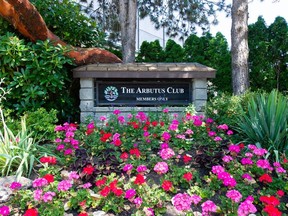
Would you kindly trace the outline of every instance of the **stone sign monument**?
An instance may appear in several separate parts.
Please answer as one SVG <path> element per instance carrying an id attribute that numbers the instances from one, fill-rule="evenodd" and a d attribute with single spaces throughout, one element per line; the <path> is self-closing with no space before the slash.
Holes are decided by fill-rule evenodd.
<path id="1" fill-rule="evenodd" d="M 141 63 L 121 64 L 116 64 L 95 64 L 82 66 L 74 69 L 73 74 L 74 78 L 80 78 L 80 99 L 81 121 L 84 121 L 86 117 L 90 116 L 94 118 L 104 115 L 116 109 L 118 109 L 125 113 L 133 110 L 138 111 L 157 111 L 166 106 L 170 107 L 169 109 L 175 113 L 182 112 L 188 104 L 193 104 L 199 112 L 203 111 L 202 108 L 205 104 L 207 99 L 207 78 L 215 78 L 216 70 L 197 63 Z"/>

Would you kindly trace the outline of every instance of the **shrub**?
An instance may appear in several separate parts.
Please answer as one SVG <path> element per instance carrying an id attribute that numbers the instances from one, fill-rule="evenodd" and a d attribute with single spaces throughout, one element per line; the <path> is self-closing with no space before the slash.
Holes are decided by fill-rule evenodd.
<path id="1" fill-rule="evenodd" d="M 269 94 L 258 94 L 248 100 L 247 106 L 248 112 L 245 111 L 246 108 L 242 106 L 241 111 L 242 115 L 238 116 L 237 121 L 237 131 L 247 136 L 247 141 L 254 143 L 260 143 L 262 147 L 266 148 L 271 151 L 274 151 L 277 156 L 278 152 L 287 153 L 288 147 L 288 135 L 287 131 L 288 127 L 288 102 L 287 98 L 280 93 L 274 90 Z"/>
<path id="2" fill-rule="evenodd" d="M 5 122 L 3 112 L 0 107 L 0 117 L 2 122 L 3 128 L 0 132 L 0 161 L 1 175 L 4 176 L 12 174 L 16 174 L 17 179 L 23 175 L 24 175 L 29 177 L 33 169 L 34 163 L 37 159 L 36 155 L 40 155 L 42 151 L 42 153 L 49 152 L 46 148 L 39 146 L 32 137 L 32 133 L 28 134 L 26 126 L 25 118 L 21 118 L 21 131 L 15 136 L 12 131 L 8 128 Z"/>
<path id="3" fill-rule="evenodd" d="M 3 101 L 3 104 L 5 108 L 13 110 L 14 114 L 22 114 L 26 111 L 34 111 L 41 107 L 44 107 L 48 110 L 54 108 L 58 110 L 60 114 L 64 113 L 67 115 L 75 110 L 73 103 L 73 99 L 69 98 L 71 82 L 68 75 L 67 65 L 72 64 L 72 60 L 64 55 L 67 50 L 66 48 L 52 45 L 49 41 L 39 41 L 35 44 L 31 43 L 27 43 L 11 33 L 7 33 L 6 35 L 0 37 L 0 69 L 1 71 L 0 78 L 5 78 L 5 82 L 3 86 L 8 90 L 10 90 L 10 94 L 5 95 L 7 100 Z"/>

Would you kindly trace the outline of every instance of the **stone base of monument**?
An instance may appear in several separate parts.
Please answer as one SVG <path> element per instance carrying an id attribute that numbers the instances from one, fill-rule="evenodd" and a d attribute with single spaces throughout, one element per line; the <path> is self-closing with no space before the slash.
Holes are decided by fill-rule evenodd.
<path id="1" fill-rule="evenodd" d="M 101 116 L 113 113 L 113 111 L 117 109 L 121 111 L 123 115 L 133 112 L 161 112 L 164 108 L 169 107 L 169 113 L 174 114 L 182 114 L 186 107 L 192 104 L 195 106 L 197 112 L 203 112 L 203 108 L 207 100 L 207 79 L 211 78 L 215 78 L 215 70 L 197 63 L 136 63 L 132 64 L 108 64 L 88 65 L 79 67 L 73 70 L 73 74 L 74 78 L 80 78 L 80 90 L 79 95 L 80 99 L 81 123 L 89 117 L 97 120 Z"/>

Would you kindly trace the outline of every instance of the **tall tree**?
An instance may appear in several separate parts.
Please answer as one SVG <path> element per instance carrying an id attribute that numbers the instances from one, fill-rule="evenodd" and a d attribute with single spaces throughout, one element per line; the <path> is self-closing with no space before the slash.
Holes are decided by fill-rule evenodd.
<path id="1" fill-rule="evenodd" d="M 268 29 L 269 33 L 269 48 L 268 53 L 269 59 L 272 64 L 272 68 L 274 73 L 274 75 L 276 82 L 276 86 L 273 87 L 279 90 L 287 90 L 287 86 L 288 78 L 287 74 L 288 50 L 288 28 L 286 20 L 282 17 L 276 17 L 275 21 L 270 25 Z"/>
<path id="2" fill-rule="evenodd" d="M 150 19 L 157 29 L 165 27 L 166 33 L 171 37 L 179 35 L 182 37 L 190 35 L 191 33 L 195 31 L 197 26 L 200 26 L 204 31 L 209 29 L 210 22 L 209 18 L 213 17 L 212 23 L 217 23 L 217 11 L 223 11 L 230 12 L 230 6 L 225 6 L 225 0 L 216 0 L 212 1 L 208 0 L 177 0 L 173 1 L 165 0 L 158 0 L 154 1 L 148 0 L 133 0 L 131 4 L 134 5 L 134 1 L 138 3 L 138 13 L 141 18 L 150 17 Z M 97 0 L 97 4 L 93 4 L 93 0 L 81 0 L 81 4 L 85 4 L 87 13 L 98 19 L 101 21 L 105 20 L 105 24 L 114 23 L 114 27 L 117 22 L 111 22 L 107 20 L 118 18 L 114 15 L 119 13 L 119 18 L 121 18 L 121 29 L 124 24 L 122 21 L 129 20 L 126 18 L 122 18 L 121 16 L 125 15 L 129 16 L 136 15 L 136 11 L 132 11 L 133 6 L 129 9 L 129 13 L 122 13 L 120 10 L 120 5 L 123 0 L 118 1 L 114 0 Z M 121 37 L 125 39 L 125 44 L 129 44 L 131 50 L 135 49 L 135 37 L 131 37 L 121 31 Z M 127 53 L 123 53 L 123 59 L 128 59 L 130 63 L 136 57 L 134 56 L 125 57 L 125 55 L 133 55 L 133 51 L 127 51 Z M 135 27 L 130 20 L 128 24 L 132 24 L 132 29 Z M 126 3 L 127 7 L 129 4 L 127 2 L 131 2 L 127 0 Z M 105 25 L 105 27 L 112 27 L 109 25 Z M 127 40 L 131 40 L 131 42 L 126 41 Z M 132 19 L 136 21 L 136 19 Z M 135 30 L 134 34 L 136 34 Z"/>
<path id="3" fill-rule="evenodd" d="M 122 46 L 123 60 L 124 63 L 133 62 L 135 61 L 135 51 L 136 31 L 136 21 L 137 1 L 135 0 L 119 0 L 119 17 L 121 29 L 121 33 L 122 37 L 121 38 Z"/>
<path id="4" fill-rule="evenodd" d="M 248 0 L 233 0 L 232 7 L 232 16 L 231 39 L 231 44 L 232 66 L 232 79 L 233 93 L 236 95 L 242 94 L 248 89 L 249 85 L 248 57 L 249 56 L 248 41 Z"/>
<path id="5" fill-rule="evenodd" d="M 17 1 L 19 0 L 0 0 L 0 15 L 9 22 L 23 35 L 33 41 L 50 39 L 54 44 L 59 44 L 65 46 L 69 46 L 69 45 L 60 39 L 60 38 L 47 28 L 47 26 L 44 20 L 35 7 L 27 0 Z M 75 63 L 79 65 L 83 64 L 92 63 L 103 62 L 107 63 L 110 62 L 122 62 L 119 58 L 113 54 L 105 50 L 97 48 L 84 48 L 74 47 L 70 46 L 71 47 L 71 51 L 67 52 L 68 56 L 74 59 Z"/>

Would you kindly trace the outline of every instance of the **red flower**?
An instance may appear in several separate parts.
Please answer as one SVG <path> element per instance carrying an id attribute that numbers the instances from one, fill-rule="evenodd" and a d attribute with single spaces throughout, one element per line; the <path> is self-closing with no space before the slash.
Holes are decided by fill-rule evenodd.
<path id="1" fill-rule="evenodd" d="M 115 189 L 116 191 L 117 187 L 118 180 L 117 179 L 115 180 L 109 184 L 109 186 L 112 192 L 114 192 Z"/>
<path id="2" fill-rule="evenodd" d="M 138 129 L 139 128 L 139 124 L 138 124 L 135 122 L 132 123 L 134 129 Z"/>
<path id="3" fill-rule="evenodd" d="M 77 215 L 79 216 L 88 216 L 88 213 L 86 212 L 82 212 Z"/>
<path id="4" fill-rule="evenodd" d="M 139 158 L 141 153 L 140 153 L 139 149 L 135 148 L 131 149 L 129 150 L 131 151 L 129 151 L 131 155 L 135 155 L 138 159 Z"/>
<path id="5" fill-rule="evenodd" d="M 32 208 L 27 210 L 26 211 L 23 216 L 38 216 L 38 212 L 37 209 Z"/>
<path id="6" fill-rule="evenodd" d="M 109 195 L 110 191 L 110 187 L 106 186 L 99 192 L 100 194 L 100 195 L 104 196 L 102 197 L 107 197 Z"/>
<path id="7" fill-rule="evenodd" d="M 54 176 L 51 174 L 47 174 L 42 177 L 44 178 L 50 183 L 54 182 Z"/>
<path id="8" fill-rule="evenodd" d="M 112 192 L 118 197 L 119 197 L 123 194 L 123 190 L 119 188 L 117 188 Z"/>
<path id="9" fill-rule="evenodd" d="M 106 142 L 111 136 L 112 138 L 112 134 L 110 133 L 104 133 L 102 137 L 99 139 L 103 142 Z"/>
<path id="10" fill-rule="evenodd" d="M 148 127 L 146 126 L 144 126 L 143 129 L 143 131 L 148 131 Z"/>
<path id="11" fill-rule="evenodd" d="M 244 143 L 240 143 L 239 145 L 240 149 L 243 149 L 245 147 Z"/>
<path id="12" fill-rule="evenodd" d="M 104 177 L 101 179 L 96 181 L 95 184 L 97 187 L 100 187 L 106 183 L 107 178 L 105 177 Z"/>
<path id="13" fill-rule="evenodd" d="M 191 181 L 193 177 L 193 176 L 191 172 L 188 172 L 184 174 L 183 177 L 187 182 Z"/>
<path id="14" fill-rule="evenodd" d="M 283 214 L 277 209 L 279 208 L 277 208 L 272 205 L 266 205 L 264 209 L 262 210 L 268 214 L 268 216 L 280 216 Z"/>
<path id="15" fill-rule="evenodd" d="M 276 206 L 280 205 L 280 202 L 276 197 L 272 196 L 261 196 L 259 199 L 260 201 L 264 203 L 264 205 L 269 205 Z"/>
<path id="16" fill-rule="evenodd" d="M 261 176 L 260 175 L 259 181 L 265 183 L 271 183 L 272 182 L 272 178 L 273 177 L 269 176 L 270 175 L 266 173 L 264 174 Z"/>
<path id="17" fill-rule="evenodd" d="M 121 158 L 124 162 L 125 161 L 129 158 L 129 154 L 125 152 L 120 155 L 120 160 Z"/>
<path id="18" fill-rule="evenodd" d="M 117 139 L 112 143 L 116 146 L 120 146 L 122 143 L 123 142 L 119 139 Z"/>
<path id="19" fill-rule="evenodd" d="M 94 132 L 94 128 L 89 128 L 86 130 L 86 134 L 87 136 Z M 81 214 L 82 214 L 82 213 L 81 212 Z"/>
<path id="20" fill-rule="evenodd" d="M 160 127 L 161 125 L 163 127 L 165 124 L 162 120 L 160 123 Z"/>
<path id="21" fill-rule="evenodd" d="M 93 166 L 89 164 L 89 166 L 88 164 L 85 168 L 84 166 L 83 172 L 84 174 L 91 175 L 93 173 L 94 169 L 94 167 Z"/>
<path id="22" fill-rule="evenodd" d="M 288 163 L 288 159 L 286 158 L 284 158 L 283 161 L 283 163 Z"/>
<path id="23" fill-rule="evenodd" d="M 284 196 L 284 191 L 280 190 L 278 190 L 277 193 L 278 196 L 280 197 Z"/>
<path id="24" fill-rule="evenodd" d="M 145 179 L 143 175 L 139 174 L 138 173 L 134 182 L 135 184 L 139 184 L 140 185 L 145 183 Z"/>
<path id="25" fill-rule="evenodd" d="M 55 165 L 57 163 L 57 159 L 55 157 L 49 156 L 45 156 L 47 157 L 41 157 L 40 160 L 41 163 L 47 163 L 53 165 Z"/>
<path id="26" fill-rule="evenodd" d="M 83 208 L 83 206 L 84 208 L 86 204 L 86 200 L 83 200 L 83 201 L 79 203 L 79 206 Z"/>
<path id="27" fill-rule="evenodd" d="M 171 181 L 167 180 L 164 180 L 162 184 L 162 188 L 166 191 L 169 191 L 172 187 L 173 186 Z"/>
<path id="28" fill-rule="evenodd" d="M 187 154 L 183 156 L 183 161 L 185 164 L 189 163 L 192 159 L 192 157 L 187 155 Z"/>
<path id="29" fill-rule="evenodd" d="M 155 127 L 159 124 L 158 123 L 157 121 L 154 121 L 150 124 L 153 124 L 151 125 Z"/>

